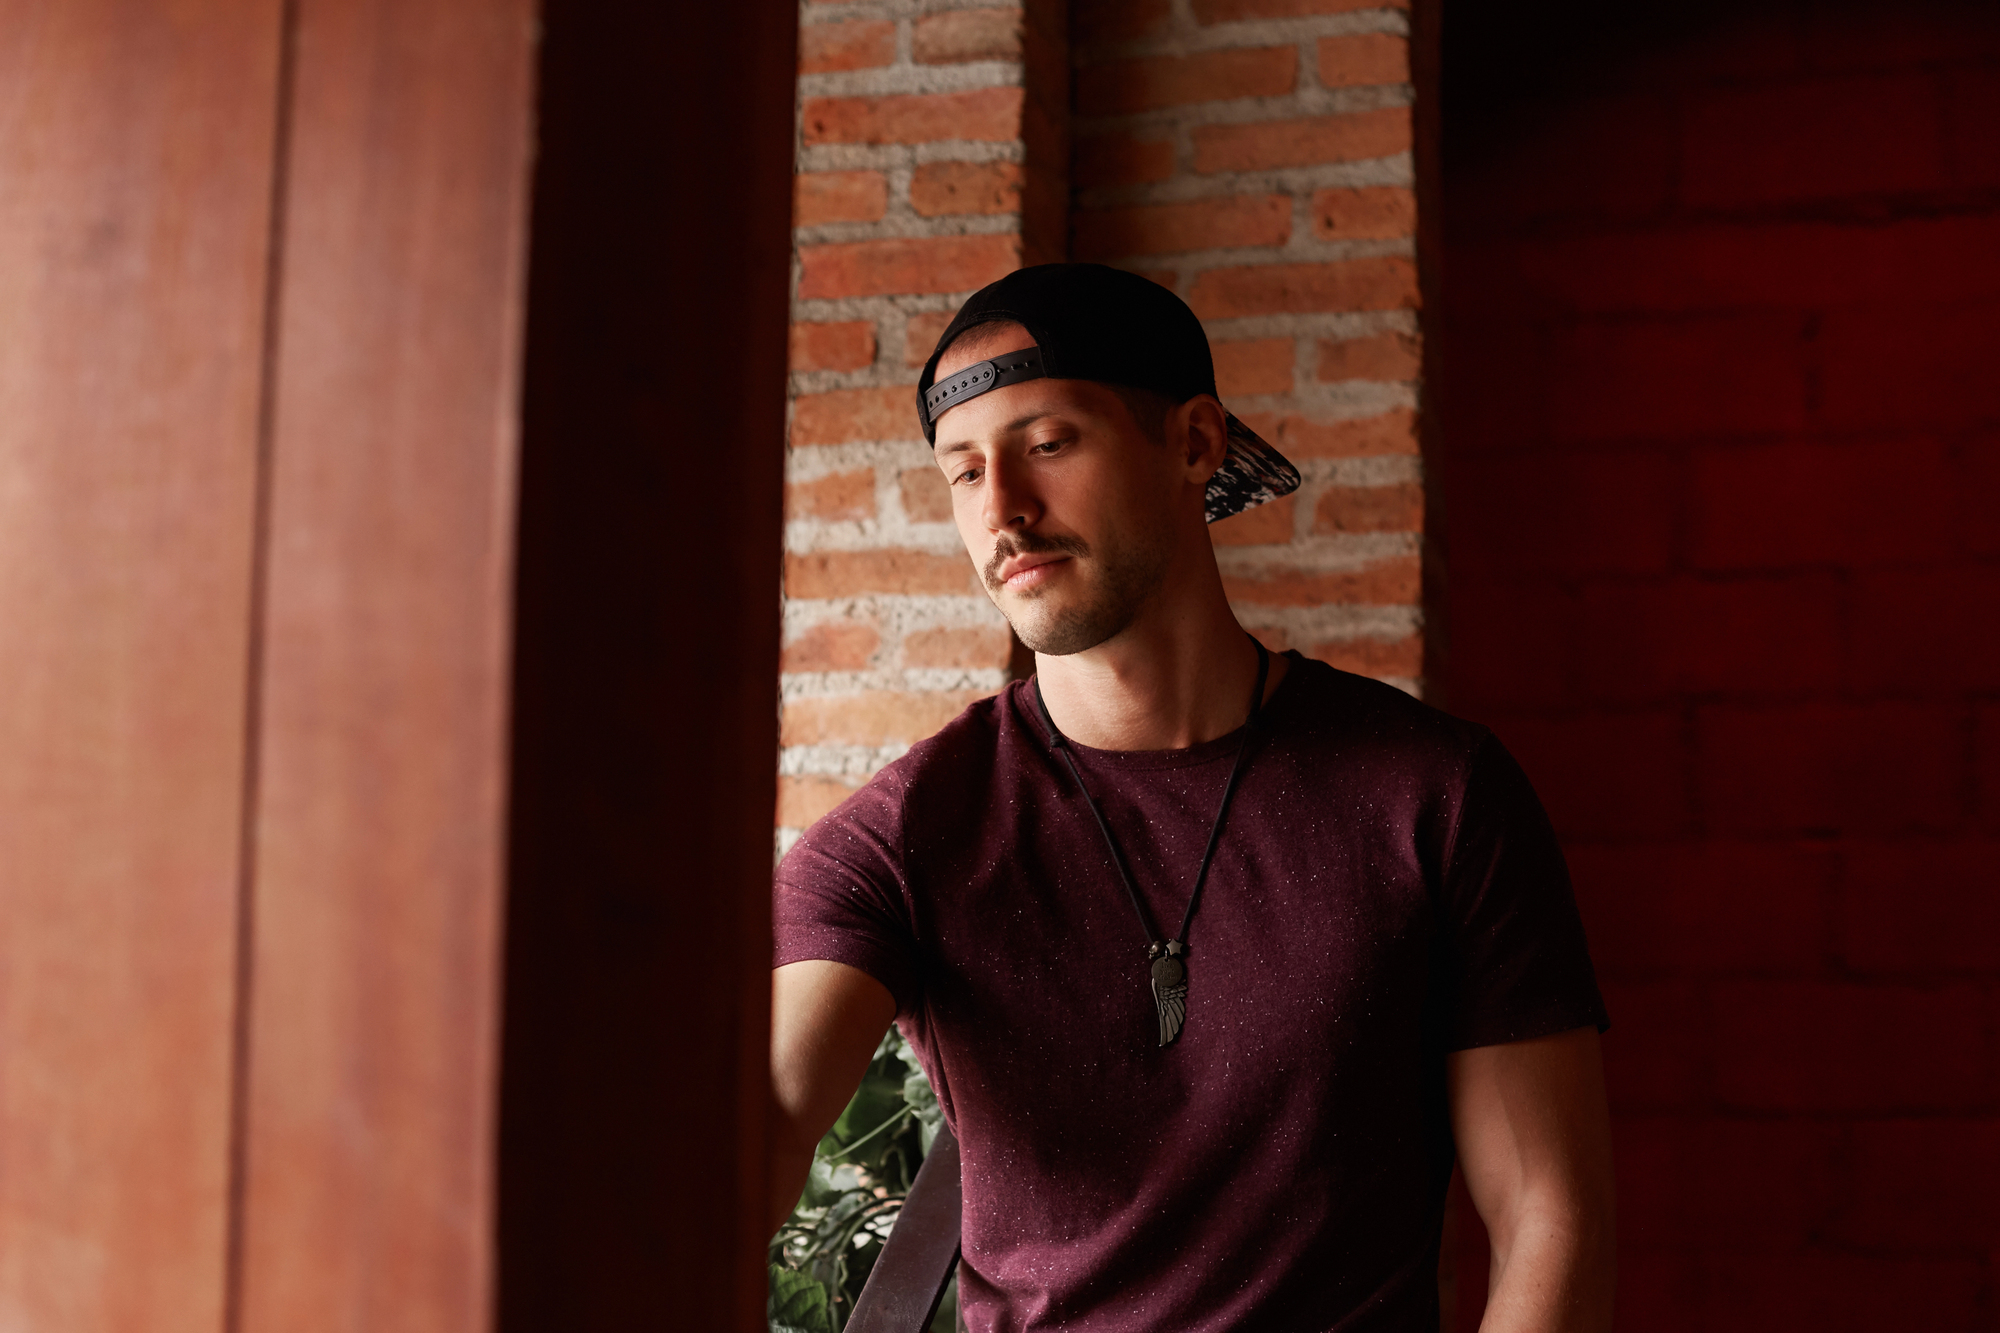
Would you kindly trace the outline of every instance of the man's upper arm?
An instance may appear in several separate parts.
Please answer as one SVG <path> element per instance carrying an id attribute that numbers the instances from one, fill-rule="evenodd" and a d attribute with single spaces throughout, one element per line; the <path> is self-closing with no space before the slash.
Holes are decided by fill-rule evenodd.
<path id="1" fill-rule="evenodd" d="M 1614 1200 L 1611 1143 L 1597 1031 L 1583 1028 L 1546 1037 L 1453 1052 L 1447 1062 L 1452 1125 L 1468 1190 L 1493 1240 L 1496 1282 L 1509 1254 L 1546 1253 L 1550 1243 L 1573 1258 L 1566 1277 L 1549 1279 L 1575 1285 L 1561 1299 L 1580 1319 L 1560 1327 L 1596 1327 L 1596 1312 L 1609 1319 Z"/>
<path id="2" fill-rule="evenodd" d="M 840 962 L 812 960 L 791 963 L 773 970 L 771 1074 L 781 1147 L 808 1153 L 838 1117 L 859 1084 L 873 1053 L 896 1013 L 896 1003 L 888 988 L 864 971 Z"/>

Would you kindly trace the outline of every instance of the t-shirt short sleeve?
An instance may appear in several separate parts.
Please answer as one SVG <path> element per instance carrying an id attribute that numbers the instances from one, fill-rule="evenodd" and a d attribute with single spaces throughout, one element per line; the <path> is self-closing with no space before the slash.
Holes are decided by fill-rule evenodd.
<path id="1" fill-rule="evenodd" d="M 784 858 L 776 874 L 773 901 L 774 967 L 805 960 L 835 961 L 859 968 L 881 982 L 895 997 L 899 1017 L 914 1012 L 920 1002 L 921 987 L 904 874 L 901 787 L 886 773 L 859 791 L 807 831 Z"/>
<path id="2" fill-rule="evenodd" d="M 1443 901 L 1448 920 L 1445 1036 L 1448 1050 L 1531 1039 L 1590 1025 L 1604 1031 L 1608 1023 L 1561 849 L 1548 817 L 1522 770 L 1497 740 L 1487 735 L 1473 754 L 1445 865 Z"/>

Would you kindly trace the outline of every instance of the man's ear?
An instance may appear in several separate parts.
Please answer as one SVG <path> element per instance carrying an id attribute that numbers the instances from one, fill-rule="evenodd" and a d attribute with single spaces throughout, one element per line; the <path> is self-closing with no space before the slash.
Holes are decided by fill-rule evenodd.
<path id="1" fill-rule="evenodd" d="M 1172 417 L 1172 438 L 1184 449 L 1187 466 L 1203 484 L 1222 466 L 1228 452 L 1228 437 L 1225 413 L 1219 401 L 1211 395 L 1199 395 L 1176 407 Z"/>

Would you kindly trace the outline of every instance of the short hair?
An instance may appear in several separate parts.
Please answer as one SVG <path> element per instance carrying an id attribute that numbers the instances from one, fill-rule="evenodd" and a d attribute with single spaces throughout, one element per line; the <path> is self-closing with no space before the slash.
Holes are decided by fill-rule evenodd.
<path id="1" fill-rule="evenodd" d="M 1164 444 L 1166 440 L 1166 418 L 1179 404 L 1159 392 L 1135 386 L 1108 384 L 1109 388 L 1120 398 L 1143 435 L 1156 444 Z"/>

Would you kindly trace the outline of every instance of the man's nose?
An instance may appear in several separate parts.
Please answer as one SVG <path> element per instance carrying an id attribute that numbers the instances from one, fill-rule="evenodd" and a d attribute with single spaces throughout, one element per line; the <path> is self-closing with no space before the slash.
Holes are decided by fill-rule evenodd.
<path id="1" fill-rule="evenodd" d="M 1020 460 L 1002 457 L 989 462 L 982 500 L 982 519 L 989 530 L 994 532 L 1032 528 L 1042 516 L 1040 504 L 1027 469 Z"/>

